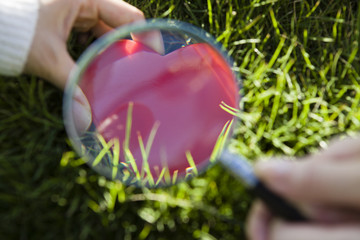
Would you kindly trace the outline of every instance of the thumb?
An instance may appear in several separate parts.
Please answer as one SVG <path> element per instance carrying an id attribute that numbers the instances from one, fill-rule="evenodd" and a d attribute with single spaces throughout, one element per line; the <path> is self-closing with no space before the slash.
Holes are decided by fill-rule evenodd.
<path id="1" fill-rule="evenodd" d="M 59 88 L 63 90 L 64 90 L 69 76 L 72 70 L 75 66 L 75 62 L 74 61 L 69 54 L 65 46 L 64 45 L 64 49 L 60 50 L 57 51 L 57 54 L 56 61 L 53 66 L 49 66 L 50 71 L 47 80 Z"/>
<path id="2" fill-rule="evenodd" d="M 72 112 L 73 120 L 75 127 L 76 130 L 79 135 L 81 135 L 87 131 L 92 121 L 92 117 L 91 108 L 89 103 L 85 95 L 81 89 L 80 87 L 76 86 L 73 98 L 72 105 Z"/>
<path id="3" fill-rule="evenodd" d="M 273 161 L 261 162 L 255 165 L 255 172 L 258 176 L 269 188 L 295 202 L 301 203 L 320 204 L 348 207 L 355 207 L 360 209 L 360 191 L 358 187 L 360 180 L 360 162 L 355 159 L 347 161 L 332 161 L 326 162 L 313 159 L 298 161 L 281 161 L 277 160 Z"/>
<path id="4" fill-rule="evenodd" d="M 72 102 L 72 113 L 73 119 L 75 126 L 75 128 L 80 135 L 86 131 L 89 127 L 92 121 L 92 117 L 91 108 L 86 96 L 79 86 L 76 86 L 74 93 L 72 97 L 73 101 Z M 75 68 L 76 64 L 68 53 L 67 51 L 59 51 L 57 60 L 58 64 L 51 68 L 50 76 L 49 76 L 48 80 L 56 86 L 63 90 L 64 90 L 68 79 L 70 74 Z"/>
<path id="5" fill-rule="evenodd" d="M 54 85 L 63 90 L 64 90 L 70 73 L 75 67 L 75 63 L 67 51 L 65 44 L 53 44 L 57 41 L 55 40 L 52 45 L 45 45 L 40 51 L 31 51 L 26 67 L 26 72 L 34 74 L 47 80 Z M 87 130 L 91 123 L 92 117 L 90 105 L 85 95 L 80 88 L 77 86 L 73 96 L 72 107 L 72 114 L 76 130 L 80 134 Z M 37 44 L 33 47 L 39 48 L 39 44 Z"/>
<path id="6" fill-rule="evenodd" d="M 45 79 L 54 85 L 63 90 L 66 84 L 68 76 L 75 65 L 74 61 L 69 54 L 66 48 L 66 44 L 60 39 L 56 36 L 49 36 L 45 42 L 40 35 L 44 34 L 37 34 L 34 39 L 32 46 L 28 56 L 24 71 L 26 73 L 35 75 Z"/>

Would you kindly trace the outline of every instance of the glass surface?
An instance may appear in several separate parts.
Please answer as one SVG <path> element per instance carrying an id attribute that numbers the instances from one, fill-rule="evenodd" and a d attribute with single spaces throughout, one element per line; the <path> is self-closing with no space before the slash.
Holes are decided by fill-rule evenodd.
<path id="1" fill-rule="evenodd" d="M 232 63 L 226 54 L 210 35 L 202 30 L 191 25 L 180 22 L 167 20 L 151 20 L 120 28 L 99 39 L 86 50 L 79 60 L 76 68 L 72 73 L 64 97 L 64 117 L 66 129 L 71 140 L 78 153 L 83 156 L 89 165 L 101 174 L 111 179 L 117 179 L 127 184 L 144 185 L 150 187 L 173 184 L 179 181 L 196 175 L 217 159 L 227 137 L 232 132 L 231 124 L 234 117 L 231 113 L 238 105 L 238 88 L 237 79 L 231 68 Z M 75 103 L 76 101 L 89 106 L 89 123 L 83 121 L 84 117 Z M 79 95 L 84 95 L 85 99 L 79 99 Z"/>

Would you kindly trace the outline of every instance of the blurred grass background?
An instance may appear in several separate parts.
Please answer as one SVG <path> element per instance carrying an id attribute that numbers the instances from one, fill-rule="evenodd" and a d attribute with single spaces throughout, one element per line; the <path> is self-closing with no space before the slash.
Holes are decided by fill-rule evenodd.
<path id="1" fill-rule="evenodd" d="M 126 187 L 118 182 L 111 182 L 98 175 L 86 166 L 70 148 L 62 122 L 62 93 L 42 80 L 28 75 L 15 78 L 0 77 L 0 238 L 5 239 L 234 239 L 245 239 L 244 230 L 245 218 L 252 200 L 241 185 L 220 167 L 216 166 L 192 181 L 168 188 L 154 190 Z M 202 0 L 184 1 L 176 0 L 162 1 L 158 0 L 128 2 L 144 11 L 146 17 L 178 19 L 202 27 L 218 38 L 230 52 L 243 79 L 243 90 L 241 124 L 236 130 L 236 137 L 230 146 L 251 160 L 274 155 L 301 156 L 325 147 L 331 137 L 341 134 L 355 134 L 360 128 L 360 68 L 358 48 L 360 37 L 360 14 L 358 1 L 317 0 Z M 72 37 L 69 42 L 69 48 L 75 58 L 85 48 Z"/>

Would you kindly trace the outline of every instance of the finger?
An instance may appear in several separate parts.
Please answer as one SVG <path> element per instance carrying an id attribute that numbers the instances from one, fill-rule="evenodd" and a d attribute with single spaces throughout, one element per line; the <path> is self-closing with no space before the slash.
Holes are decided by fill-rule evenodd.
<path id="1" fill-rule="evenodd" d="M 78 134 L 84 133 L 89 127 L 92 121 L 92 117 L 90 105 L 85 95 L 81 89 L 77 85 L 73 97 L 72 107 L 74 124 Z M 59 52 L 60 56 L 60 63 L 56 66 L 58 66 L 53 73 L 53 77 L 50 78 L 50 81 L 61 89 L 65 89 L 69 75 L 75 68 L 75 63 L 68 53 L 64 51 Z"/>
<path id="2" fill-rule="evenodd" d="M 70 72 L 75 65 L 73 60 L 68 53 L 65 44 L 61 41 L 63 40 L 53 36 L 48 36 L 47 41 L 51 42 L 51 45 L 46 45 L 46 43 L 33 45 L 33 50 L 29 54 L 28 59 L 31 59 L 31 61 L 27 61 L 25 68 L 25 72 L 36 75 L 47 80 L 60 89 L 64 89 Z M 40 41 L 44 36 L 40 34 L 37 36 L 35 36 L 34 42 Z"/>
<path id="3" fill-rule="evenodd" d="M 267 239 L 268 229 L 268 225 L 271 218 L 271 214 L 270 213 L 266 208 L 264 204 L 258 200 L 257 200 L 253 205 L 250 211 L 249 216 L 247 221 L 246 230 L 248 236 L 250 240 L 265 240 Z"/>
<path id="4" fill-rule="evenodd" d="M 70 72 L 74 69 L 75 63 L 66 50 L 66 47 L 60 42 L 55 45 L 56 39 L 52 39 L 54 40 L 54 46 L 57 46 L 56 53 L 52 52 L 55 57 L 51 58 L 55 61 L 51 62 L 56 66 L 52 66 L 47 72 L 43 72 L 38 75 L 45 78 L 60 89 L 65 89 L 66 84 L 69 77 Z M 91 114 L 90 106 L 84 94 L 79 87 L 77 87 L 74 94 L 73 105 L 72 105 L 74 120 L 75 127 L 79 134 L 85 131 L 90 125 L 92 119 Z M 53 49 L 48 49 L 51 50 L 56 51 Z"/>
<path id="5" fill-rule="evenodd" d="M 132 34 L 133 41 L 134 40 L 140 42 L 147 46 L 151 48 L 162 55 L 165 53 L 163 39 L 160 31 L 152 30 L 154 31 L 150 31 L 134 34 Z"/>
<path id="6" fill-rule="evenodd" d="M 78 31 L 81 32 L 86 32 L 88 31 L 97 24 L 98 20 L 98 16 L 97 7 L 96 1 L 90 0 L 86 0 L 88 1 L 82 1 L 80 5 L 80 8 L 77 13 L 75 22 L 73 24 L 73 28 Z"/>
<path id="7" fill-rule="evenodd" d="M 53 44 L 59 47 L 56 50 L 56 59 L 55 66 L 52 66 L 51 69 L 50 75 L 47 79 L 56 86 L 61 89 L 64 89 L 67 82 L 67 80 L 72 69 L 74 68 L 75 64 L 74 60 L 71 57 L 67 51 L 66 46 L 62 45 L 64 44 L 58 43 L 60 44 Z"/>
<path id="8" fill-rule="evenodd" d="M 98 37 L 122 25 L 145 19 L 144 15 L 140 10 L 133 6 L 123 1 L 119 0 L 103 0 L 99 1 L 89 0 L 82 3 L 79 11 L 75 21 L 73 25 L 74 29 L 81 32 L 85 32 L 91 30 L 97 38 Z"/>
<path id="9" fill-rule="evenodd" d="M 120 26 L 134 22 L 138 22 L 145 21 L 145 18 L 143 12 L 131 5 L 123 1 L 109 0 L 104 0 L 98 4 L 99 10 L 99 15 L 100 19 L 105 23 L 101 24 L 96 28 L 97 34 L 102 34 L 109 31 L 111 27 L 112 28 L 116 28 Z M 135 41 L 138 41 L 149 47 L 162 55 L 164 52 L 164 48 L 161 33 L 158 31 L 147 31 L 149 32 L 133 34 L 132 36 Z"/>
<path id="10" fill-rule="evenodd" d="M 329 223 L 334 223 L 355 222 L 360 222 L 360 212 L 358 211 L 354 211 L 353 209 L 341 208 L 337 208 L 326 206 L 307 205 L 301 207 L 303 213 L 307 216 L 314 221 L 318 222 Z"/>
<path id="11" fill-rule="evenodd" d="M 343 225 L 329 225 L 307 224 L 291 224 L 279 221 L 273 223 L 271 228 L 269 232 L 269 239 L 272 240 L 308 240 L 312 239 L 316 240 L 320 239 L 333 240 L 354 240 L 359 239 L 360 233 L 360 223 L 355 224 Z"/>
<path id="12" fill-rule="evenodd" d="M 134 41 L 137 41 L 149 47 L 155 51 L 163 55 L 165 51 L 164 48 L 163 40 L 160 31 L 153 30 L 153 31 L 144 32 L 140 33 L 132 34 L 131 35 Z M 99 21 L 97 25 L 93 27 L 91 31 L 95 35 L 93 36 L 99 37 L 113 30 L 114 29 L 108 26 L 108 25 L 101 21 Z"/>
<path id="13" fill-rule="evenodd" d="M 73 100 L 72 109 L 73 119 L 76 131 L 80 135 L 86 131 L 89 127 L 92 121 L 92 117 L 90 105 L 85 95 L 81 89 L 79 88 L 81 87 L 76 86 L 74 95 Z"/>
<path id="14" fill-rule="evenodd" d="M 91 123 L 92 119 L 91 111 L 89 103 L 86 97 L 79 87 L 76 87 L 74 95 L 73 100 L 72 108 L 75 127 L 79 135 L 80 134 L 87 130 Z M 69 77 L 70 72 L 74 69 L 75 63 L 68 53 L 67 53 L 66 49 L 62 49 L 64 50 L 58 52 L 58 61 L 55 68 L 52 68 L 52 71 L 47 79 L 52 83 L 61 89 L 65 89 L 65 86 Z"/>
<path id="15" fill-rule="evenodd" d="M 92 34 L 93 33 L 95 37 L 99 37 L 111 31 L 112 29 L 113 31 L 113 28 L 109 26 L 102 21 L 100 20 L 91 30 Z"/>
<path id="16" fill-rule="evenodd" d="M 126 24 L 145 19 L 143 12 L 131 5 L 123 1 L 115 0 L 101 0 L 103 1 L 98 1 L 98 5 L 97 5 L 99 13 L 99 18 L 106 23 L 109 27 L 115 28 L 120 26 Z"/>
<path id="17" fill-rule="evenodd" d="M 360 191 L 358 186 L 360 181 L 360 161 L 353 159 L 345 162 L 333 161 L 327 163 L 307 160 L 299 161 L 269 161 L 256 164 L 255 171 L 259 178 L 270 188 L 293 201 L 300 202 L 323 205 L 330 205 L 354 207 L 360 209 Z"/>
<path id="18" fill-rule="evenodd" d="M 355 136 L 357 137 L 347 137 L 343 139 L 337 138 L 332 140 L 327 148 L 318 154 L 324 161 L 329 160 L 342 161 L 354 158 L 356 156 L 360 156 L 360 136 Z"/>

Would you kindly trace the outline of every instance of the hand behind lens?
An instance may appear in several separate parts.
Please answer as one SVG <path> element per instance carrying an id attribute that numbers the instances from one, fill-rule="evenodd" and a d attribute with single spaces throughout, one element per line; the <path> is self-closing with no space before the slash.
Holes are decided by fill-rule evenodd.
<path id="1" fill-rule="evenodd" d="M 40 0 L 40 6 L 38 22 L 35 34 L 25 68 L 26 73 L 33 74 L 48 80 L 59 88 L 64 88 L 69 74 L 75 63 L 68 53 L 66 43 L 71 31 L 73 28 L 79 31 L 84 32 L 90 31 L 97 37 L 102 35 L 119 26 L 137 21 L 144 21 L 144 15 L 140 10 L 131 5 L 119 0 Z M 142 39 L 141 36 L 136 39 L 157 51 L 161 51 L 161 40 L 160 35 L 155 33 Z"/>

